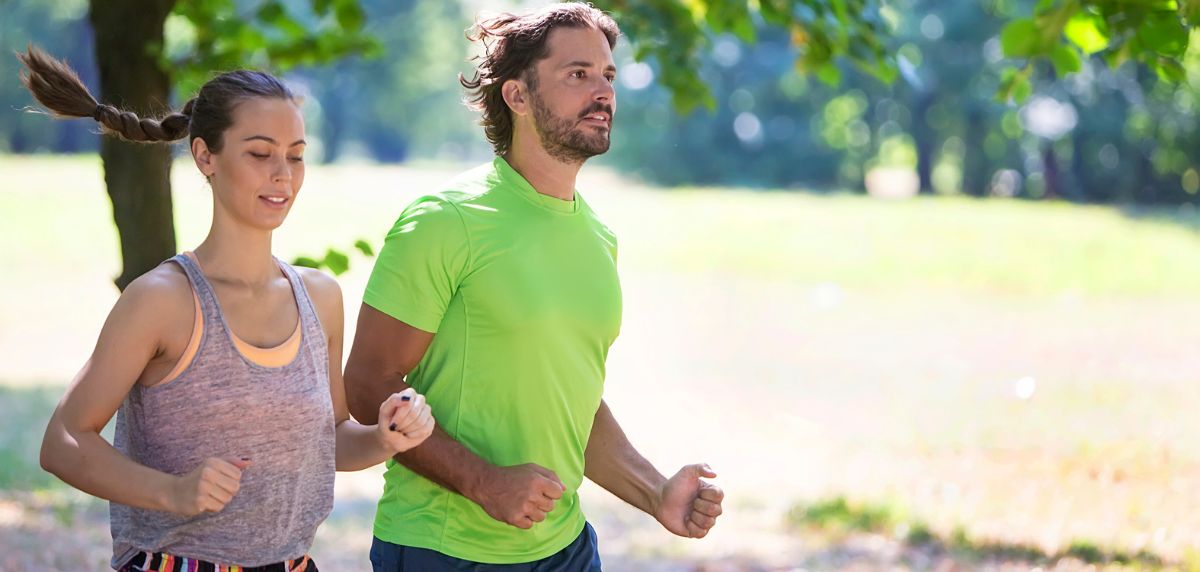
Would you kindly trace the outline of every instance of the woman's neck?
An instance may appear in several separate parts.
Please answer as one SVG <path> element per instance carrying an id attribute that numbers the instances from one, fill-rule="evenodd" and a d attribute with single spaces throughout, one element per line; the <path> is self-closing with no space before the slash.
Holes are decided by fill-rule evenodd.
<path id="1" fill-rule="evenodd" d="M 275 262 L 271 252 L 272 232 L 247 227 L 231 223 L 223 223 L 221 219 L 215 216 L 207 238 L 194 250 L 197 259 L 208 277 L 224 282 L 242 285 L 255 289 L 268 283 L 279 276 L 279 269 Z"/>

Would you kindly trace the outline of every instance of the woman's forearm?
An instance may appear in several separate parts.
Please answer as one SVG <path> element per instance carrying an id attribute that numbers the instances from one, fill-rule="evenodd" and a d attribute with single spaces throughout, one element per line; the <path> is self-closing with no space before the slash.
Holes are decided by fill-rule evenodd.
<path id="1" fill-rule="evenodd" d="M 172 511 L 173 489 L 179 481 L 178 477 L 141 465 L 125 455 L 94 431 L 69 431 L 59 423 L 52 422 L 47 429 L 41 452 L 41 466 L 68 484 L 88 494 L 124 505 L 151 510 Z"/>

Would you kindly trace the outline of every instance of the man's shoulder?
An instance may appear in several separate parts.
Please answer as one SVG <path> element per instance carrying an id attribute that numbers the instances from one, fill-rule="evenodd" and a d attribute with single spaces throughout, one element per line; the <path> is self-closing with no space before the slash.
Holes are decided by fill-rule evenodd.
<path id="1" fill-rule="evenodd" d="M 454 204 L 459 205 L 486 197 L 499 183 L 494 164 L 489 162 L 467 170 L 451 178 L 441 185 L 440 189 L 423 197 L 424 200 Z"/>

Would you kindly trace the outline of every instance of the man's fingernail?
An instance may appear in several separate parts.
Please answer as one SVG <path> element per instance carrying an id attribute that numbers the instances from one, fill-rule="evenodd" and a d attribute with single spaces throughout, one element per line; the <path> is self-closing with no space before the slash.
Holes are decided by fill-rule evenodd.
<path id="1" fill-rule="evenodd" d="M 396 431 L 397 425 L 394 423 L 393 423 L 389 425 L 389 429 L 392 431 Z"/>
<path id="2" fill-rule="evenodd" d="M 402 397 L 401 395 L 401 401 L 402 401 L 406 402 L 411 400 L 411 396 L 407 395 L 403 395 Z"/>

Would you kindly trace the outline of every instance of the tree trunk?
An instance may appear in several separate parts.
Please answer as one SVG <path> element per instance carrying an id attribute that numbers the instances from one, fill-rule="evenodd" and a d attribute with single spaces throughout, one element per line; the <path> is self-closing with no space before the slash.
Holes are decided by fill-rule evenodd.
<path id="1" fill-rule="evenodd" d="M 100 152 L 104 167 L 105 180 L 120 238 L 123 270 L 114 282 L 122 290 L 134 279 L 176 253 L 170 182 L 171 148 L 165 144 L 146 145 L 126 142 L 109 135 L 102 139 Z M 176 0 L 91 0 L 90 19 L 95 32 L 95 48 L 100 81 L 99 100 L 145 116 L 161 116 L 169 106 L 170 77 L 158 64 L 158 56 L 163 40 L 163 25 Z"/>
<path id="2" fill-rule="evenodd" d="M 928 114 L 935 100 L 935 94 L 931 91 L 920 92 L 914 111 L 912 130 L 917 156 L 917 171 L 920 187 L 920 194 L 933 194 L 932 174 L 934 158 L 935 136 L 934 130 L 929 124 Z"/>
<path id="3" fill-rule="evenodd" d="M 1043 165 L 1044 193 L 1042 199 L 1049 199 L 1058 198 L 1063 196 L 1063 192 L 1060 169 L 1058 163 L 1057 156 L 1053 147 L 1053 142 L 1047 141 L 1043 141 L 1041 153 Z"/>
<path id="4" fill-rule="evenodd" d="M 964 144 L 963 175 L 962 189 L 968 196 L 982 197 L 987 194 L 991 175 L 990 160 L 985 150 L 988 128 L 983 110 L 972 104 L 967 114 L 967 124 Z"/>

